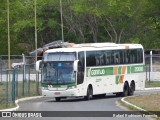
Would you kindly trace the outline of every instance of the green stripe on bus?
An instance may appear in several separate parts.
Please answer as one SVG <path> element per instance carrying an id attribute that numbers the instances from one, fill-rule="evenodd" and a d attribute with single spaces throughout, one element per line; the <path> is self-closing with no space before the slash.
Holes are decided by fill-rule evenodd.
<path id="1" fill-rule="evenodd" d="M 122 70 L 122 66 L 119 66 L 118 69 L 118 74 L 121 74 Z"/>
<path id="2" fill-rule="evenodd" d="M 121 76 L 116 76 L 116 81 L 115 81 L 117 85 L 119 82 L 119 77 Z"/>
<path id="3" fill-rule="evenodd" d="M 115 66 L 113 67 L 109 67 L 97 68 L 94 67 L 94 68 L 91 67 L 86 69 L 86 75 L 87 77 L 100 76 L 114 75 L 114 67 L 117 67 Z M 126 74 L 136 73 L 140 73 L 144 72 L 144 65 L 134 65 L 130 66 L 127 66 L 127 67 L 126 71 L 128 72 L 124 73 L 124 74 L 128 73 Z M 122 73 L 122 66 L 118 66 L 118 75 L 121 75 Z"/>

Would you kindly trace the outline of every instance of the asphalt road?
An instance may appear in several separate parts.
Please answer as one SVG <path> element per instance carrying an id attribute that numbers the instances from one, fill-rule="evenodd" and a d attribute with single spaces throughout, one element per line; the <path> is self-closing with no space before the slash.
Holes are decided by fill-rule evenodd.
<path id="1" fill-rule="evenodd" d="M 135 117 L 132 116 L 128 117 L 124 117 L 124 115 L 123 111 L 129 111 L 122 107 L 120 106 L 117 101 L 121 99 L 121 97 L 116 97 L 115 95 L 111 94 L 107 94 L 106 97 L 102 98 L 95 98 L 91 100 L 87 101 L 84 101 L 83 98 L 76 98 L 64 99 L 60 102 L 56 102 L 54 99 L 50 98 L 42 98 L 24 101 L 19 103 L 20 109 L 19 107 L 18 112 L 23 111 L 48 111 L 48 113 L 51 111 L 50 115 L 52 115 L 55 117 L 48 117 L 44 119 L 58 120 L 82 120 L 80 119 L 87 120 L 100 120 L 115 119 L 117 120 L 122 119 L 131 120 L 136 118 L 136 120 L 138 119 L 141 120 L 151 119 L 152 118 L 142 117 L 136 117 L 137 113 L 136 112 Z M 136 91 L 134 95 L 141 95 L 155 93 L 160 93 L 160 90 L 148 90 L 146 91 Z M 84 111 L 88 111 L 84 113 L 87 113 L 87 118 L 83 112 Z M 106 117 L 106 114 L 109 114 L 110 117 Z M 39 119 L 42 120 L 45 118 L 37 118 L 39 120 Z M 80 114 L 79 115 L 77 118 L 76 114 Z M 126 113 L 129 115 L 131 115 L 131 113 Z M 67 113 L 62 111 L 68 111 Z M 31 119 L 36 119 L 34 118 L 28 118 Z M 59 116 L 63 116 L 64 117 L 59 117 Z M 113 116 L 118 116 L 116 117 L 112 117 Z M 105 115 L 104 113 L 105 111 L 106 113 Z M 78 112 L 81 111 L 82 111 L 82 112 Z M 118 110 L 118 114 L 117 112 Z"/>
<path id="2" fill-rule="evenodd" d="M 91 100 L 87 101 L 83 100 L 83 97 L 75 98 L 62 99 L 62 101 L 60 102 L 56 102 L 54 98 L 48 98 L 44 97 L 37 99 L 30 100 L 19 103 L 20 107 L 18 111 L 26 111 L 30 110 L 35 111 L 124 111 L 125 109 L 119 105 L 118 106 L 117 101 L 121 99 L 121 97 L 116 97 L 115 95 L 111 94 L 107 94 L 106 97 L 100 98 L 94 98 Z M 146 90 L 144 91 L 137 91 L 133 94 L 136 96 L 137 95 L 142 95 L 154 93 L 160 93 L 160 90 Z"/>

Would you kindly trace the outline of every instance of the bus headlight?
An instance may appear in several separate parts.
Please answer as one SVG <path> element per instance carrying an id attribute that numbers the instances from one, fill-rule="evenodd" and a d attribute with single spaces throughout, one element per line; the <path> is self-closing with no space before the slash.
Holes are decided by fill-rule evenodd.
<path id="1" fill-rule="evenodd" d="M 76 88 L 76 86 L 68 86 L 68 89 L 72 89 Z"/>

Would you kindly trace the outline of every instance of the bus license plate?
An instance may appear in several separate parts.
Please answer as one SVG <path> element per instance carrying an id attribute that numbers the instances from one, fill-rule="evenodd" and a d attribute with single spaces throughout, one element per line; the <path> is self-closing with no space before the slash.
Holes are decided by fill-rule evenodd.
<path id="1" fill-rule="evenodd" d="M 56 92 L 53 94 L 57 95 L 60 95 L 60 92 Z"/>

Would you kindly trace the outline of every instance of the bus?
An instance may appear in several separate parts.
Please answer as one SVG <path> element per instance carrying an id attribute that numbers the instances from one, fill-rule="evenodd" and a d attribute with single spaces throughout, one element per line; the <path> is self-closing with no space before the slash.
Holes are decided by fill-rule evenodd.
<path id="1" fill-rule="evenodd" d="M 116 96 L 129 96 L 133 95 L 135 90 L 143 90 L 145 85 L 145 74 L 144 52 L 142 44 L 127 44 L 105 43 L 86 43 L 84 44 L 75 44 L 71 47 L 63 48 L 50 49 L 44 52 L 43 59 L 36 62 L 36 70 L 41 71 L 42 77 L 42 96 L 50 97 L 54 97 L 56 101 L 60 101 L 62 98 L 73 97 L 77 97 L 79 96 L 84 97 L 85 100 L 89 100 L 95 96 L 104 96 L 108 93 L 116 94 Z"/>

